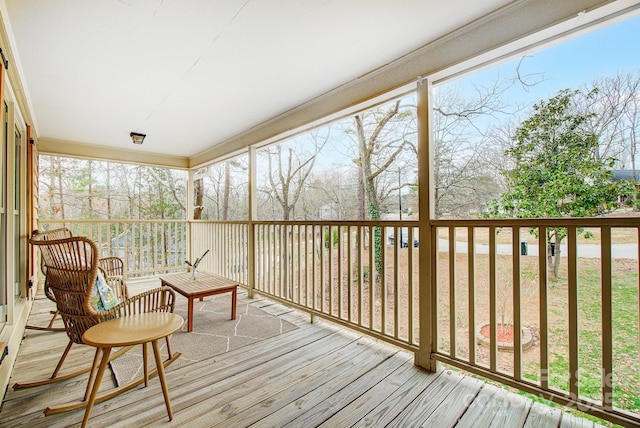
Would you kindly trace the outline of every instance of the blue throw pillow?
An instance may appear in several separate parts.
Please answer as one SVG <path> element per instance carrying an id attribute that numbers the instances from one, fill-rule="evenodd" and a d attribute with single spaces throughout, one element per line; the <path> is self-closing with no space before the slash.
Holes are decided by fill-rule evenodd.
<path id="1" fill-rule="evenodd" d="M 119 303 L 116 295 L 113 290 L 106 281 L 101 271 L 99 270 L 90 298 L 90 303 L 96 311 L 102 311 L 111 309 Z"/>

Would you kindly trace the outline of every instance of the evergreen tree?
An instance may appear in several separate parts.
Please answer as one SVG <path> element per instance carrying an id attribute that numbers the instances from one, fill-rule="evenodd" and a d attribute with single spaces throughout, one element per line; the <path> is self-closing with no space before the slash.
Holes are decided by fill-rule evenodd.
<path id="1" fill-rule="evenodd" d="M 511 216 L 523 218 L 590 217 L 610 211 L 618 206 L 619 196 L 629 194 L 628 184 L 610 181 L 614 162 L 613 158 L 598 156 L 599 141 L 596 134 L 585 125 L 594 113 L 577 113 L 574 107 L 574 97 L 579 96 L 579 91 L 562 90 L 550 99 L 535 105 L 532 115 L 520 124 L 513 137 L 513 146 L 505 151 L 505 156 L 512 166 L 504 172 L 507 189 L 499 198 L 493 201 L 492 216 Z M 547 243 L 556 245 L 553 257 L 549 246 L 548 255 L 554 276 L 558 273 L 561 252 L 560 245 L 566 234 L 566 228 L 549 228 L 547 232 Z"/>

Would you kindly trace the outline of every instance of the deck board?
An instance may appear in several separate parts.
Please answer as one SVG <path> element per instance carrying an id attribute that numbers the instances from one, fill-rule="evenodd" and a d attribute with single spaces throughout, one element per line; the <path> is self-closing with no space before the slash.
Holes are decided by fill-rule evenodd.
<path id="1" fill-rule="evenodd" d="M 379 385 L 389 382 L 388 375 L 395 372 L 407 363 L 408 355 L 404 353 L 396 353 L 383 361 L 373 369 L 367 370 L 363 373 L 354 371 L 337 382 L 315 390 L 310 394 L 273 413 L 259 422 L 263 426 L 280 426 L 284 427 L 317 426 L 324 423 L 338 412 L 348 407 L 347 413 L 352 416 L 365 413 L 362 406 L 356 408 L 352 403 L 359 399 L 367 392 Z M 328 426 L 347 426 L 346 423 L 334 421 Z"/>
<path id="2" fill-rule="evenodd" d="M 403 385 L 401 385 L 382 402 L 353 426 L 385 426 L 390 423 L 425 389 L 433 382 L 442 375 L 442 372 L 438 373 L 424 373 L 420 371 L 416 371 L 411 379 Z"/>
<path id="3" fill-rule="evenodd" d="M 404 411 L 387 426 L 392 427 L 399 427 L 415 425 L 421 425 L 446 399 L 448 394 L 454 390 L 459 382 L 463 379 L 463 375 L 447 370 L 446 370 L 403 410 Z"/>
<path id="4" fill-rule="evenodd" d="M 392 371 L 377 373 L 377 375 L 381 380 L 371 388 L 365 391 L 361 391 L 359 396 L 351 402 L 343 404 L 341 408 L 334 409 L 334 414 L 319 426 L 327 428 L 332 427 L 353 426 L 361 419 L 382 403 L 396 390 L 401 386 L 412 380 L 417 374 L 415 368 L 409 360 L 411 357 L 404 353 L 405 358 L 401 366 Z"/>
<path id="5" fill-rule="evenodd" d="M 480 381 L 452 370 L 430 373 L 413 365 L 413 355 L 324 321 L 311 324 L 309 316 L 263 298 L 249 299 L 244 291 L 238 298 L 297 325 L 297 329 L 202 361 L 167 371 L 167 379 L 174 416 L 173 422 L 168 420 L 159 383 L 154 377 L 146 389 L 141 386 L 105 402 L 95 404 L 89 423 L 91 427 L 183 426 L 326 427 L 373 426 L 424 427 L 458 426 L 592 427 L 593 423 Z M 78 410 L 45 417 L 42 411 L 47 406 L 66 403 L 82 397 L 87 380 L 87 375 L 53 385 L 16 391 L 10 388 L 6 394 L 0 414 L 0 426 L 23 427 L 63 427 L 80 425 L 84 411 Z M 65 334 L 27 330 L 13 373 L 12 382 L 38 379 L 50 375 L 67 341 Z M 90 364 L 94 348 L 75 345 L 64 367 Z M 48 322 L 48 300 L 40 298 L 29 321 Z M 115 386 L 111 378 L 105 375 L 100 392 Z M 154 284 L 141 284 L 140 292 Z"/>
<path id="6" fill-rule="evenodd" d="M 562 413 L 559 409 L 544 405 L 536 402 L 532 406 L 525 424 L 523 428 L 533 428 L 556 427 L 559 425 Z"/>
<path id="7" fill-rule="evenodd" d="M 436 426 L 455 426 L 467 409 L 469 405 L 476 397 L 483 386 L 483 384 L 480 380 L 465 376 L 447 396 L 445 400 L 422 422 L 421 426 L 427 427 Z"/>

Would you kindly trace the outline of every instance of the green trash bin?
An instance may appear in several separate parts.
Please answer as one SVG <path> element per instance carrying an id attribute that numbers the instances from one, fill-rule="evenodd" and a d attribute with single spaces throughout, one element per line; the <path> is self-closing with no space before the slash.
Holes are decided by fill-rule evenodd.
<path id="1" fill-rule="evenodd" d="M 528 253 L 528 244 L 526 240 L 522 240 L 521 243 L 521 255 L 527 255 Z"/>

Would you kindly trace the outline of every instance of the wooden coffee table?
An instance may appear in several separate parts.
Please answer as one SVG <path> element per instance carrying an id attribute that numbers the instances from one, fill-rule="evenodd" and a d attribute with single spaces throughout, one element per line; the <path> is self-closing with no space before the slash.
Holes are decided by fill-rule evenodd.
<path id="1" fill-rule="evenodd" d="M 164 276 L 160 278 L 162 285 L 171 287 L 175 291 L 188 299 L 188 314 L 187 331 L 191 332 L 193 328 L 193 303 L 196 298 L 202 299 L 207 296 L 230 292 L 232 293 L 231 312 L 231 319 L 236 320 L 236 308 L 237 290 L 238 282 L 229 279 L 218 275 L 199 271 L 195 280 L 191 279 L 191 273 L 173 274 Z"/>

